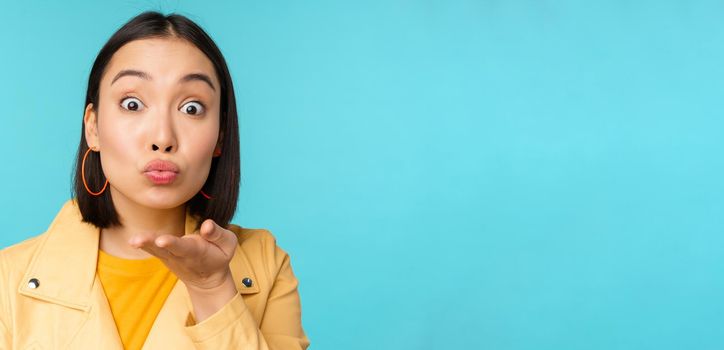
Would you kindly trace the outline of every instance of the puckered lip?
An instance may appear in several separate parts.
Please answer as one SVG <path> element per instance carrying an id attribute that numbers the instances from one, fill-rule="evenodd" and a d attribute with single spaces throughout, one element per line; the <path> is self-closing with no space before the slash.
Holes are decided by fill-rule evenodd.
<path id="1" fill-rule="evenodd" d="M 144 172 L 157 171 L 167 171 L 176 173 L 180 172 L 178 167 L 174 162 L 159 159 L 155 159 L 146 164 L 144 168 Z"/>

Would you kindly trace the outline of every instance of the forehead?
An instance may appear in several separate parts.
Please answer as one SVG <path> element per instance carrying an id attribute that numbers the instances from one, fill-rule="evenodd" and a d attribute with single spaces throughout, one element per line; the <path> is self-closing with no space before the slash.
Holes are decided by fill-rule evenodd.
<path id="1" fill-rule="evenodd" d="M 102 78 L 102 84 L 108 86 L 113 76 L 120 71 L 126 69 L 132 69 L 146 72 L 156 81 L 160 83 L 177 81 L 178 77 L 191 73 L 206 73 L 218 87 L 218 82 L 213 65 L 206 55 L 194 45 L 185 40 L 177 38 L 147 38 L 132 41 L 124 45 L 114 53 Z"/>

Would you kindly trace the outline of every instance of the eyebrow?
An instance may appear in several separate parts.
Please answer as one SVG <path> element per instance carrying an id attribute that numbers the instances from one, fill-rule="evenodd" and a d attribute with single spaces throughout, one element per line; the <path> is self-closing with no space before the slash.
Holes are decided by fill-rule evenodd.
<path id="1" fill-rule="evenodd" d="M 216 91 L 215 87 L 214 87 L 210 78 L 208 75 L 201 73 L 192 73 L 186 75 L 180 79 L 180 82 L 198 81 L 202 81 L 207 83 L 211 88 L 212 90 Z"/>
<path id="2" fill-rule="evenodd" d="M 190 73 L 181 78 L 178 82 L 202 81 L 206 83 L 210 86 L 212 90 L 217 91 L 213 84 L 209 76 L 205 74 L 201 73 Z M 147 73 L 142 71 L 128 69 L 126 70 L 122 70 L 114 76 L 113 80 L 111 81 L 111 85 L 116 81 L 122 77 L 127 76 L 134 76 L 146 80 L 152 80 L 151 76 Z"/>

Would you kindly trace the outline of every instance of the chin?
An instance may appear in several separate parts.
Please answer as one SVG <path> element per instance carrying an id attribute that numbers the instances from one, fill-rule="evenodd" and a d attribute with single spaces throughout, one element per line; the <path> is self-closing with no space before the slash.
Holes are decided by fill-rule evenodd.
<path id="1" fill-rule="evenodd" d="M 155 209 L 171 209 L 176 208 L 180 206 L 185 205 L 188 200 L 184 197 L 177 194 L 178 195 L 171 195 L 151 196 L 144 198 L 143 203 L 142 201 L 143 206 Z"/>
<path id="2" fill-rule="evenodd" d="M 134 185 L 132 186 L 120 186 L 111 183 L 110 189 L 112 198 L 115 205 L 120 205 L 124 202 L 128 204 L 135 205 L 157 210 L 170 209 L 185 205 L 194 195 L 189 190 L 174 186 L 155 186 L 151 187 Z"/>
<path id="3" fill-rule="evenodd" d="M 138 203 L 143 206 L 154 209 L 169 209 L 176 208 L 185 204 L 188 200 L 186 194 L 177 189 L 166 188 L 162 190 L 153 189 L 138 198 L 136 198 Z"/>

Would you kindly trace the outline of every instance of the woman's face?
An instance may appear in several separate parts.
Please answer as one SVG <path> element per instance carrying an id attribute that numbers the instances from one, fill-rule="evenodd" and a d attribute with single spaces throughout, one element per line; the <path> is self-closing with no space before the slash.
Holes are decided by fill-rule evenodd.
<path id="1" fill-rule="evenodd" d="M 220 86 L 211 61 L 197 48 L 186 41 L 175 38 L 153 38 L 133 41 L 124 45 L 113 55 L 100 82 L 99 104 L 95 110 L 89 104 L 84 118 L 86 139 L 89 147 L 94 148 L 100 152 L 102 168 L 115 202 L 123 198 L 149 208 L 166 209 L 181 206 L 196 194 L 206 181 L 214 154 L 220 144 Z M 154 160 L 161 160 L 154 169 L 148 169 Z"/>

